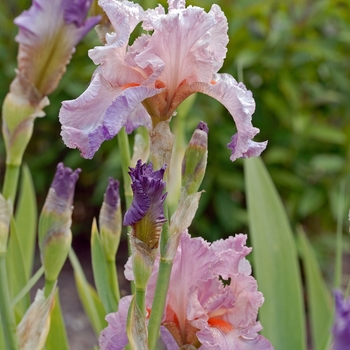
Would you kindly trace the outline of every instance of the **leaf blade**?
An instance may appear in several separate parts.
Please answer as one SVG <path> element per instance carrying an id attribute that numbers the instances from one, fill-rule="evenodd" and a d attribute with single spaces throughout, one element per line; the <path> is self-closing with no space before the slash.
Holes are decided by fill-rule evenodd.
<path id="1" fill-rule="evenodd" d="M 304 309 L 302 293 L 301 279 L 295 243 L 288 219 L 280 199 L 272 181 L 261 159 L 257 158 L 246 159 L 244 164 L 245 168 L 246 190 L 248 203 L 249 225 L 253 248 L 253 262 L 254 272 L 258 282 L 260 291 L 264 294 L 265 302 L 259 313 L 260 320 L 264 328 L 262 334 L 269 339 L 275 348 L 287 350 L 306 349 L 306 339 Z"/>

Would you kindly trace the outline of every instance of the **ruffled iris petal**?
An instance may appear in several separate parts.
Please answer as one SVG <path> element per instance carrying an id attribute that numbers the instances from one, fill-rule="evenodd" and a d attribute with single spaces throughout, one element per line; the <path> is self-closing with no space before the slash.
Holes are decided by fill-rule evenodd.
<path id="1" fill-rule="evenodd" d="M 61 135 L 66 145 L 71 148 L 79 148 L 83 157 L 88 158 L 92 158 L 95 153 L 99 148 L 103 141 L 108 140 L 115 136 L 125 124 L 130 132 L 141 123 L 149 124 L 150 122 L 147 112 L 140 107 L 140 103 L 143 99 L 156 93 L 157 89 L 149 89 L 145 87 L 131 87 L 124 90 L 113 88 L 100 74 L 96 74 L 92 82 L 88 88 L 80 97 L 75 100 L 69 101 L 64 101 L 61 108 L 59 118 L 62 125 L 62 130 Z M 134 114 L 132 113 L 137 113 L 137 118 L 130 120 Z"/>
<path id="2" fill-rule="evenodd" d="M 236 124 L 237 132 L 232 138 L 232 139 L 228 146 L 232 153 L 230 159 L 233 161 L 239 158 L 245 158 L 253 156 L 257 156 L 266 148 L 267 142 L 255 142 L 251 140 L 259 131 L 259 129 L 252 126 L 252 115 L 255 109 L 255 103 L 251 93 L 242 83 L 238 83 L 233 77 L 227 74 L 216 74 L 214 77 L 213 82 L 209 84 L 205 83 L 196 83 L 190 84 L 190 89 L 194 92 L 201 92 L 214 98 L 223 104 L 228 110 L 232 116 Z"/>
<path id="3" fill-rule="evenodd" d="M 99 345 L 101 350 L 123 350 L 126 345 L 128 344 L 128 340 L 126 331 L 126 327 L 128 311 L 132 296 L 127 296 L 120 299 L 118 308 L 118 312 L 109 314 L 106 317 L 106 321 L 108 322 L 108 326 L 101 332 L 99 339 Z"/>

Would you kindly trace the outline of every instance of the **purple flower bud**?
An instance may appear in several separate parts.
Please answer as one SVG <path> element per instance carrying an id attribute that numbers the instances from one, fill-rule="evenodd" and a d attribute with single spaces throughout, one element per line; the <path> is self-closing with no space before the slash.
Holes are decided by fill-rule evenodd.
<path id="1" fill-rule="evenodd" d="M 205 173 L 207 161 L 208 137 L 209 128 L 205 122 L 201 121 L 198 125 L 192 136 L 188 146 L 186 149 L 184 157 L 182 164 L 182 185 L 186 190 L 187 194 L 191 194 L 197 192 L 199 187 L 201 184 Z"/>
<path id="2" fill-rule="evenodd" d="M 75 185 L 81 171 L 81 169 L 77 169 L 74 171 L 68 167 L 65 167 L 63 163 L 58 163 L 56 171 L 51 187 L 55 190 L 57 196 L 66 202 L 70 206 L 72 205 L 73 201 Z"/>
<path id="3" fill-rule="evenodd" d="M 334 336 L 333 350 L 350 350 L 350 297 L 345 300 L 341 291 L 334 291 L 335 301 L 335 317 L 333 329 L 333 338 Z"/>
<path id="4" fill-rule="evenodd" d="M 110 177 L 109 180 L 109 181 L 104 197 L 104 202 L 106 203 L 114 209 L 118 208 L 117 207 L 117 205 L 120 199 L 119 194 L 119 185 L 120 185 L 118 180 L 114 180 L 114 179 Z"/>
<path id="5" fill-rule="evenodd" d="M 56 280 L 65 261 L 71 245 L 72 236 L 71 229 L 71 220 L 73 205 L 72 207 L 75 185 L 80 173 L 80 169 L 73 171 L 69 168 L 64 166 L 63 163 L 59 163 L 51 186 L 39 219 L 39 245 L 41 252 L 41 258 L 45 273 L 46 280 L 52 281 Z"/>
<path id="6" fill-rule="evenodd" d="M 120 204 L 119 187 L 119 181 L 109 177 L 109 181 L 104 197 L 104 201 L 100 212 L 99 221 L 100 231 L 102 242 L 102 244 L 107 260 L 111 261 L 115 261 L 115 256 L 119 245 L 121 233 L 122 225 L 122 221 Z"/>
<path id="7" fill-rule="evenodd" d="M 154 172 L 152 163 L 146 164 L 142 164 L 140 159 L 137 163 L 135 168 L 129 168 L 130 170 L 129 174 L 132 180 L 132 188 L 134 196 L 131 206 L 127 211 L 124 218 L 124 225 L 131 225 L 133 228 L 133 235 L 148 245 L 149 249 L 157 248 L 159 240 L 160 231 L 162 226 L 166 220 L 164 216 L 163 207 L 163 203 L 166 197 L 167 193 L 163 194 L 166 184 L 163 180 L 163 178 L 166 167 L 165 165 L 160 169 Z"/>
<path id="8" fill-rule="evenodd" d="M 196 129 L 198 130 L 202 130 L 206 132 L 208 135 L 209 129 L 206 123 L 202 121 L 200 121 Z"/>

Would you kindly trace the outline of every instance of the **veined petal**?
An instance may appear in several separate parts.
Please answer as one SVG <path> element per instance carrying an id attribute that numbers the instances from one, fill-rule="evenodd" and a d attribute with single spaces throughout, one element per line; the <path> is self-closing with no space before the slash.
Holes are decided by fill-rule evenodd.
<path id="1" fill-rule="evenodd" d="M 226 42 L 221 38 L 228 35 L 225 32 L 225 26 L 220 23 L 227 20 L 224 15 L 219 16 L 219 7 L 214 7 L 211 12 L 207 13 L 201 8 L 197 7 L 193 7 L 183 8 L 184 2 L 170 2 L 171 10 L 166 14 L 160 14 L 159 11 L 151 10 L 146 12 L 146 17 L 144 21 L 144 25 L 148 30 L 152 28 L 154 31 L 147 47 L 134 59 L 141 68 L 146 67 L 146 62 L 151 65 L 155 65 L 154 72 L 160 61 L 164 63 L 164 69 L 157 79 L 163 82 L 169 90 L 169 99 L 170 101 L 179 85 L 185 80 L 190 83 L 197 81 L 210 82 L 213 74 L 217 72 L 217 67 L 222 65 L 222 52 L 226 50 L 225 46 L 218 50 L 220 45 Z M 213 43 L 217 38 L 212 37 L 212 33 L 218 35 L 219 31 L 221 33 L 219 41 L 213 45 Z M 217 57 L 220 60 L 219 65 L 213 63 Z M 212 51 L 214 49 L 219 53 L 217 54 Z M 173 6 L 179 6 L 174 9 Z"/>
<path id="2" fill-rule="evenodd" d="M 213 327 L 208 327 L 198 332 L 197 331 L 197 336 L 202 345 L 199 349 L 202 350 L 268 350 L 274 350 L 270 342 L 262 336 L 258 334 L 255 338 L 249 339 L 245 339 L 240 336 L 240 332 L 234 330 L 226 334 L 223 330 Z"/>
<path id="3" fill-rule="evenodd" d="M 132 298 L 132 296 L 127 296 L 120 299 L 119 303 L 118 312 L 109 314 L 106 317 L 106 321 L 108 322 L 108 326 L 101 332 L 99 340 L 99 345 L 101 350 L 123 350 L 128 343 L 128 339 L 126 331 L 127 318 L 129 306 Z"/>
<path id="4" fill-rule="evenodd" d="M 121 89 L 118 90 L 112 89 L 109 83 L 104 80 L 103 77 L 97 74 L 85 92 L 81 96 L 74 100 L 70 101 L 63 101 L 59 115 L 59 119 L 62 125 L 62 130 L 61 135 L 66 145 L 71 148 L 79 148 L 83 157 L 88 158 L 92 158 L 94 154 L 98 149 L 103 141 L 110 139 L 117 133 L 124 124 L 126 120 L 119 120 L 119 124 L 116 128 L 116 133 L 112 136 L 112 130 L 109 130 L 105 124 L 105 115 L 107 109 L 117 95 L 121 93 Z M 118 123 L 118 119 L 116 118 L 115 122 Z"/>
<path id="5" fill-rule="evenodd" d="M 16 38 L 20 45 L 18 56 L 18 66 L 19 74 L 23 78 L 15 82 L 22 84 L 25 82 L 32 84 L 31 88 L 35 88 L 37 92 L 39 101 L 46 95 L 50 94 L 56 87 L 75 48 L 74 47 L 91 28 L 100 21 L 98 17 L 91 18 L 85 22 L 84 20 L 91 4 L 91 0 L 80 0 L 76 2 L 57 0 L 34 0 L 32 6 L 28 11 L 24 11 L 20 16 L 15 19 L 15 23 L 19 28 L 19 33 Z M 30 101 L 36 104 L 37 101 Z M 14 84 L 13 89 L 17 87 Z M 25 89 L 28 90 L 30 85 Z"/>
<path id="6" fill-rule="evenodd" d="M 259 129 L 252 126 L 252 115 L 255 109 L 255 103 L 251 92 L 247 90 L 243 83 L 239 83 L 231 76 L 227 74 L 216 74 L 214 77 L 213 82 L 209 84 L 200 82 L 191 84 L 189 85 L 193 92 L 200 92 L 208 95 L 216 99 L 226 107 L 232 116 L 236 124 L 237 132 L 232 138 L 231 142 L 228 144 L 228 148 L 232 151 L 230 159 L 233 161 L 239 158 L 245 158 L 253 156 L 257 156 L 266 148 L 267 142 L 255 142 L 251 140 L 259 131 Z"/>
<path id="7" fill-rule="evenodd" d="M 252 251 L 252 248 L 247 247 L 246 245 L 247 236 L 242 234 L 238 234 L 233 237 L 232 236 L 224 240 L 223 239 L 213 242 L 210 248 L 214 250 L 218 257 L 212 266 L 212 270 L 220 275 L 224 279 L 226 280 L 240 273 L 247 276 L 251 274 L 251 267 L 249 261 L 244 258 Z"/>
<path id="8" fill-rule="evenodd" d="M 121 86 L 131 82 L 140 84 L 145 78 L 142 74 L 142 70 L 138 70 L 125 63 L 126 54 L 126 48 L 128 44 L 130 34 L 141 20 L 144 12 L 141 6 L 128 1 L 120 1 L 100 0 L 99 3 L 106 13 L 110 20 L 116 32 L 106 35 L 107 44 L 104 46 L 98 46 L 89 51 L 89 55 L 95 64 L 100 64 L 102 73 L 114 86 Z"/>
<path id="9" fill-rule="evenodd" d="M 135 28 L 137 24 L 141 21 L 143 17 L 144 11 L 140 5 L 126 0 L 119 1 L 113 0 L 99 0 L 99 4 L 103 10 L 104 10 L 112 24 L 115 30 L 115 38 L 117 39 L 119 48 L 120 47 L 128 44 L 129 38 L 130 35 Z"/>
<path id="10" fill-rule="evenodd" d="M 63 101 L 59 116 L 62 127 L 61 135 L 66 145 L 71 148 L 80 148 L 83 157 L 88 158 L 92 158 L 95 153 L 99 148 L 103 141 L 108 140 L 115 136 L 125 124 L 128 126 L 129 131 L 143 123 L 147 127 L 150 123 L 149 116 L 145 110 L 140 108 L 140 103 L 147 97 L 156 93 L 157 89 L 149 89 L 145 87 L 131 87 L 124 90 L 120 88 L 115 90 L 100 74 L 96 74 L 93 80 L 88 88 L 77 100 Z M 136 116 L 136 120 L 131 119 Z"/>

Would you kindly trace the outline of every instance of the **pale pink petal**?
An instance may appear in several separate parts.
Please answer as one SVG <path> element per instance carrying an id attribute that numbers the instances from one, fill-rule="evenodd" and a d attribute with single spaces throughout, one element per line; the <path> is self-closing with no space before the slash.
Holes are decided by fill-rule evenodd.
<path id="1" fill-rule="evenodd" d="M 157 90 L 139 86 L 127 88 L 125 90 L 113 88 L 100 74 L 97 74 L 88 88 L 80 97 L 75 100 L 69 101 L 64 101 L 61 108 L 59 118 L 62 125 L 62 130 L 61 135 L 66 145 L 71 148 L 79 148 L 83 157 L 88 158 L 92 158 L 95 153 L 99 148 L 103 141 L 108 140 L 115 136 L 123 126 L 127 126 L 129 131 L 140 125 L 149 126 L 150 121 L 147 113 L 144 108 L 140 108 L 140 103 L 146 98 L 155 95 Z"/>
<path id="2" fill-rule="evenodd" d="M 204 320 L 207 324 L 209 317 L 214 317 L 217 313 L 221 314 L 223 310 L 233 308 L 236 298 L 231 289 L 224 286 L 217 276 L 215 276 L 205 281 L 199 281 L 196 287 L 192 286 L 191 290 L 187 312 L 188 320 L 192 321 L 191 324 L 201 330 Z"/>
<path id="3" fill-rule="evenodd" d="M 151 129 L 152 123 L 151 119 L 148 113 L 142 104 L 138 104 L 133 111 L 128 117 L 125 123 L 125 129 L 128 134 L 132 133 L 132 131 L 133 131 L 140 126 L 143 126 L 147 128 L 147 129 Z"/>
<path id="4" fill-rule="evenodd" d="M 231 277 L 233 277 L 239 273 L 242 273 L 247 276 L 251 274 L 251 267 L 249 262 L 245 258 L 253 249 L 246 246 L 247 235 L 239 234 L 232 237 L 232 236 L 224 240 L 220 240 L 213 242 L 210 248 L 214 250 L 219 258 L 213 263 L 212 269 L 216 273 L 223 277 L 222 278 L 226 280 Z"/>
<path id="5" fill-rule="evenodd" d="M 184 0 L 168 0 L 168 11 L 170 12 L 176 9 L 185 9 L 186 5 L 186 1 Z"/>
<path id="6" fill-rule="evenodd" d="M 167 329 L 166 327 L 162 326 L 161 325 L 160 330 L 161 338 L 164 343 L 166 347 L 166 350 L 178 350 L 179 348 L 179 347 L 174 338 L 171 334 Z"/>
<path id="7" fill-rule="evenodd" d="M 228 310 L 225 316 L 228 322 L 233 325 L 234 328 L 244 328 L 255 322 L 258 314 L 258 309 L 263 305 L 264 299 L 262 293 L 258 292 L 257 287 L 257 283 L 255 279 L 251 276 L 237 275 L 231 279 L 230 285 L 229 287 L 236 298 L 234 308 Z"/>
<path id="8" fill-rule="evenodd" d="M 111 139 L 114 135 L 107 128 L 104 122 L 106 110 L 112 102 L 121 92 L 121 90 L 116 90 L 111 87 L 109 83 L 105 81 L 101 75 L 97 74 L 85 92 L 81 96 L 74 100 L 68 101 L 63 101 L 59 115 L 59 119 L 62 125 L 62 130 L 61 135 L 66 145 L 71 148 L 79 148 L 83 157 L 91 159 L 104 140 Z M 119 129 L 124 125 L 125 119 L 119 122 Z"/>
<path id="9" fill-rule="evenodd" d="M 136 70 L 125 63 L 126 54 L 126 48 L 128 44 L 129 37 L 135 27 L 141 20 L 144 12 L 141 6 L 128 1 L 116 1 L 100 0 L 99 4 L 104 10 L 114 26 L 115 32 L 106 35 L 107 44 L 104 46 L 99 46 L 89 51 L 90 58 L 97 64 L 101 64 L 101 72 L 113 86 L 121 86 L 130 83 L 141 83 L 144 79 L 141 71 Z"/>
<path id="10" fill-rule="evenodd" d="M 229 39 L 227 34 L 228 28 L 227 18 L 223 12 L 217 4 L 213 4 L 209 13 L 210 15 L 214 16 L 216 21 L 216 25 L 212 27 L 209 31 L 211 38 L 208 48 L 209 51 L 213 53 L 214 57 L 213 63 L 215 72 L 219 71 L 223 64 L 223 62 L 226 56 L 227 50 L 226 46 L 227 46 Z"/>
<path id="11" fill-rule="evenodd" d="M 154 67 L 153 71 L 159 71 L 160 62 L 163 62 L 164 68 L 158 79 L 164 83 L 169 90 L 169 100 L 173 97 L 179 85 L 185 80 L 189 83 L 200 81 L 209 83 L 217 68 L 217 63 L 214 64 L 215 58 L 219 58 L 219 66 L 222 66 L 222 52 L 226 50 L 225 47 L 219 48 L 220 44 L 225 42 L 219 35 L 220 39 L 216 44 L 211 44 L 215 39 L 212 35 L 224 30 L 225 25 L 217 25 L 217 21 L 223 21 L 225 16 L 219 16 L 217 8 L 209 13 L 198 7 L 189 7 L 185 9 L 173 9 L 166 14 L 162 15 L 154 11 L 148 11 L 144 22 L 148 29 L 153 28 L 154 31 L 147 47 L 135 59 L 139 66 L 143 68 L 147 62 Z M 174 2 L 171 6 L 179 6 L 182 8 L 182 2 Z M 217 54 L 211 50 L 217 50 Z"/>
<path id="12" fill-rule="evenodd" d="M 128 311 L 132 296 L 127 296 L 120 299 L 118 312 L 113 313 L 106 315 L 106 321 L 108 322 L 108 326 L 101 332 L 99 339 L 99 345 L 101 350 L 122 350 L 128 344 L 128 340 L 126 332 L 126 328 Z"/>
<path id="13" fill-rule="evenodd" d="M 238 83 L 233 77 L 227 74 L 216 74 L 211 84 L 203 83 L 194 83 L 189 85 L 192 90 L 206 94 L 216 99 L 226 107 L 232 116 L 236 124 L 237 132 L 232 138 L 232 140 L 228 145 L 228 147 L 232 152 L 230 159 L 233 161 L 239 158 L 245 158 L 253 156 L 257 156 L 266 148 L 267 142 L 255 142 L 251 140 L 260 130 L 252 126 L 252 115 L 255 109 L 255 103 L 251 93 L 242 83 Z"/>
<path id="14" fill-rule="evenodd" d="M 197 336 L 202 345 L 199 349 L 202 350 L 273 350 L 271 343 L 266 339 L 259 335 L 252 339 L 246 339 L 241 336 L 240 332 L 234 330 L 228 333 L 226 333 L 214 327 L 208 327 L 198 332 L 197 331 Z"/>

